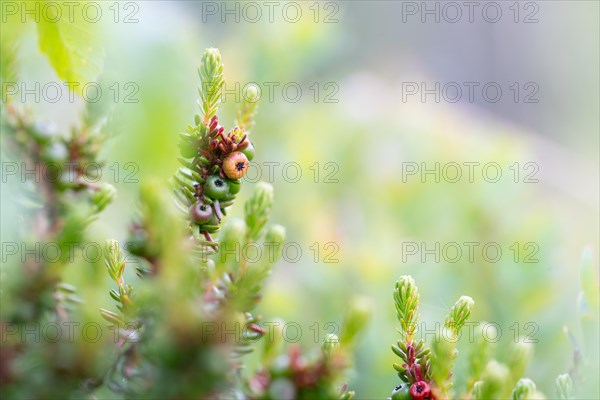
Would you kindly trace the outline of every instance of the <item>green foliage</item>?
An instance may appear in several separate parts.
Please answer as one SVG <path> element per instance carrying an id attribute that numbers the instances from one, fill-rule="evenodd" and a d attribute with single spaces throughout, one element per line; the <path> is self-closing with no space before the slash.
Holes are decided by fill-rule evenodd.
<path id="1" fill-rule="evenodd" d="M 556 389 L 558 398 L 562 400 L 572 399 L 573 387 L 573 382 L 571 376 L 568 374 L 560 374 L 556 379 Z"/>
<path id="2" fill-rule="evenodd" d="M 146 280 L 136 292 L 135 308 L 131 300 L 132 289 L 122 281 L 125 266 L 114 241 L 106 261 L 109 274 L 120 290 L 110 292 L 123 316 L 102 309 L 102 316 L 118 325 L 126 325 L 129 335 L 140 339 L 138 343 L 118 347 L 119 356 L 107 382 L 112 390 L 130 395 L 156 395 L 171 397 L 233 396 L 237 398 L 280 398 L 291 391 L 299 398 L 328 398 L 332 396 L 348 399 L 354 394 L 336 383 L 350 364 L 350 350 L 360 330 L 365 326 L 369 312 L 365 306 L 356 305 L 349 310 L 344 327 L 344 344 L 336 337 L 326 337 L 321 350 L 305 365 L 298 348 L 291 347 L 283 355 L 281 340 L 272 338 L 265 343 L 261 366 L 247 382 L 242 378 L 243 366 L 241 360 L 267 332 L 260 324 L 262 317 L 251 314 L 260 301 L 264 283 L 278 259 L 285 239 L 285 229 L 279 225 L 267 225 L 273 202 L 273 187 L 265 182 L 258 183 L 244 206 L 245 218 L 229 220 L 220 231 L 227 207 L 232 206 L 241 182 L 228 178 L 225 162 L 227 155 L 250 144 L 244 129 L 251 125 L 255 107 L 244 107 L 238 116 L 244 127 L 236 126 L 226 137 L 216 115 L 219 91 L 223 83 L 222 63 L 217 49 L 207 49 L 199 72 L 202 80 L 200 94 L 205 118 L 196 117 L 195 126 L 191 126 L 180 137 L 182 167 L 174 177 L 172 184 L 184 222 L 170 214 L 157 184 L 142 186 L 138 216 L 131 227 L 128 248 L 142 263 L 137 272 Z M 218 358 L 224 362 L 212 366 L 195 362 L 174 364 L 175 360 L 188 359 L 191 353 L 203 360 Z M 264 246 L 259 257 L 249 257 L 244 247 L 251 245 Z M 193 384 L 189 374 L 201 374 L 211 378 L 200 385 Z M 188 241 L 172 233 L 178 231 L 177 224 L 187 224 Z M 191 280 L 199 282 L 195 290 L 185 292 L 179 289 Z M 214 327 L 208 341 L 195 339 L 205 337 L 205 324 Z M 141 373 L 130 378 L 124 366 L 133 367 Z M 287 357 L 287 372 L 281 375 L 281 357 Z M 237 333 L 233 342 L 222 335 L 229 330 Z M 161 299 L 147 294 L 160 287 Z M 175 314 L 186 324 L 172 320 L 168 317 Z M 297 379 L 287 380 L 289 375 L 297 375 Z M 216 240 L 209 234 L 219 232 Z"/>
<path id="3" fill-rule="evenodd" d="M 438 397 L 443 398 L 453 398 L 452 388 L 453 386 L 452 377 L 453 366 L 458 353 L 457 346 L 460 331 L 472 312 L 474 304 L 473 299 L 467 296 L 462 296 L 451 309 L 449 314 L 446 318 L 444 327 L 436 332 L 436 336 L 431 345 L 431 359 L 432 379 L 437 385 L 439 392 Z"/>
<path id="4" fill-rule="evenodd" d="M 326 357 L 333 357 L 335 352 L 339 350 L 340 346 L 339 339 L 337 335 L 331 333 L 326 335 L 323 341 L 322 345 L 322 349 Z"/>
<path id="5" fill-rule="evenodd" d="M 522 339 L 513 344 L 507 362 L 507 364 L 511 372 L 512 382 L 517 382 L 518 379 L 525 375 L 533 355 L 533 345 Z"/>
<path id="6" fill-rule="evenodd" d="M 104 50 L 95 43 L 94 23 L 84 21 L 82 13 L 74 13 L 70 16 L 63 11 L 58 15 L 46 18 L 39 18 L 37 25 L 40 49 L 46 56 L 60 78 L 72 86 L 74 91 L 81 94 L 82 87 L 96 79 L 102 70 Z M 52 3 L 44 0 L 39 2 L 42 7 L 46 3 Z"/>
<path id="7" fill-rule="evenodd" d="M 272 186 L 266 183 L 260 182 L 256 185 L 254 194 L 251 198 L 245 205 L 244 209 L 245 213 L 245 220 L 248 227 L 247 237 L 251 240 L 255 241 L 259 238 L 268 219 L 268 215 L 272 206 L 273 198 L 273 191 Z"/>
<path id="8" fill-rule="evenodd" d="M 444 327 L 437 330 L 429 349 L 423 340 L 415 342 L 414 335 L 416 330 L 419 295 L 417 286 L 411 276 L 402 276 L 396 284 L 393 294 L 397 318 L 401 327 L 399 331 L 401 338 L 391 349 L 402 360 L 402 364 L 392 364 L 402 382 L 392 391 L 391 399 L 398 398 L 410 387 L 412 399 L 444 399 L 457 398 L 454 389 L 454 364 L 458 354 L 457 345 L 461 336 L 461 330 L 471 314 L 474 306 L 473 298 L 462 296 L 451 309 L 445 320 Z M 494 399 L 511 397 L 515 399 L 541 399 L 545 398 L 531 379 L 524 377 L 533 354 L 533 345 L 525 340 L 516 341 L 506 359 L 506 363 L 500 362 L 494 358 L 493 346 L 484 333 L 482 326 L 487 326 L 479 324 L 474 332 L 473 341 L 469 343 L 468 357 L 466 368 L 467 376 L 465 392 L 458 397 L 476 399 Z M 572 374 L 580 374 L 577 363 L 569 374 L 560 375 L 556 380 L 557 394 L 560 399 L 573 398 L 573 385 Z M 583 256 L 582 273 L 587 274 L 589 260 L 587 250 Z M 588 285 L 590 293 L 582 292 L 582 297 L 595 296 L 595 286 Z M 414 393 L 416 386 L 425 394 L 431 388 L 431 395 Z M 584 376 L 584 382 L 590 382 L 589 378 Z M 584 318 L 590 315 L 583 313 Z M 588 329 L 594 326 L 588 324 Z"/>
<path id="9" fill-rule="evenodd" d="M 423 340 L 415 343 L 413 338 L 417 321 L 416 314 L 419 300 L 418 289 L 411 276 L 402 276 L 396 284 L 393 295 L 397 317 L 401 327 L 401 339 L 392 348 L 393 352 L 402 359 L 402 364 L 395 363 L 393 367 L 398 372 L 401 382 L 392 393 L 392 398 L 400 397 L 407 384 L 414 393 L 420 391 L 419 398 L 447 399 L 456 397 L 454 390 L 454 372 L 455 360 L 458 354 L 457 345 L 461 335 L 461 330 L 470 316 L 474 306 L 474 300 L 467 296 L 461 296 L 451 309 L 445 320 L 444 327 L 437 330 L 429 349 Z M 513 391 L 513 398 L 537 398 L 538 394 L 531 380 L 520 379 L 525 372 L 531 357 L 531 347 L 526 343 L 518 342 L 510 356 L 510 368 L 493 359 L 490 344 L 479 329 L 475 336 L 475 342 L 471 344 L 467 365 L 468 376 L 466 391 L 460 398 L 486 399 L 505 398 Z M 411 393 L 413 400 L 418 395 Z M 431 395 L 422 393 L 428 393 L 430 387 Z"/>
<path id="10" fill-rule="evenodd" d="M 200 113 L 181 136 L 181 165 L 172 182 L 182 214 L 172 213 L 171 200 L 162 190 L 163 182 L 142 178 L 137 214 L 129 208 L 131 223 L 126 246 L 106 250 L 107 267 L 75 262 L 81 291 L 66 282 L 66 259 L 43 267 L 44 273 L 26 276 L 20 263 L 3 277 L 3 310 L 17 310 L 15 320 L 42 322 L 67 315 L 73 320 L 89 321 L 99 306 L 108 307 L 101 312 L 114 325 L 122 326 L 119 343 L 36 346 L 11 342 L 3 346 L 16 377 L 2 388 L 26 398 L 53 397 L 194 398 L 350 398 L 353 392 L 341 383 L 351 363 L 351 354 L 371 312 L 364 302 L 344 302 L 345 315 L 338 339 L 329 336 L 313 350 L 285 345 L 281 330 L 283 321 L 266 334 L 261 313 L 270 313 L 257 306 L 287 233 L 281 225 L 268 225 L 273 188 L 261 183 L 244 207 L 244 219 L 228 218 L 229 210 L 236 211 L 235 198 L 244 180 L 226 179 L 229 195 L 219 199 L 194 187 L 219 178 L 225 156 L 210 149 L 211 140 L 226 143 L 210 125 L 217 114 L 224 77 L 221 56 L 211 49 L 201 63 Z M 345 205 L 372 210 L 362 228 L 377 238 L 377 247 L 353 246 L 352 234 L 344 237 L 351 251 L 341 279 L 323 284 L 327 290 L 311 289 L 298 303 L 308 309 L 348 290 L 360 291 L 366 276 L 377 290 L 391 279 L 380 266 L 398 257 L 385 238 L 396 238 L 397 220 L 413 235 L 426 234 L 441 227 L 431 223 L 439 216 L 426 207 L 443 194 L 448 203 L 443 226 L 453 226 L 445 234 L 456 235 L 458 229 L 490 239 L 490 225 L 510 234 L 530 225 L 500 222 L 495 189 L 473 202 L 477 190 L 469 189 L 458 195 L 444 186 L 394 185 L 392 178 L 378 168 L 374 178 L 362 165 L 365 143 L 377 128 L 383 139 L 397 140 L 400 127 L 387 119 L 381 128 L 371 119 L 364 125 L 345 115 L 346 126 L 321 105 L 284 115 L 288 124 L 282 137 L 279 118 L 265 118 L 256 133 L 261 142 L 259 157 L 285 141 L 285 156 L 310 166 L 309 148 L 334 160 L 344 160 L 343 179 L 353 179 L 364 191 L 377 190 L 378 196 L 353 199 Z M 468 317 L 466 301 L 452 309 L 436 340 L 426 343 L 415 338 L 419 307 L 418 292 L 413 280 L 412 291 L 394 293 L 402 340 L 392 348 L 402 361 L 394 365 L 401 381 L 391 398 L 410 398 L 408 381 L 417 379 L 416 370 L 406 371 L 402 364 L 415 364 L 437 397 L 478 398 L 501 392 L 505 398 L 536 398 L 541 396 L 533 382 L 524 377 L 533 349 L 519 342 L 511 349 L 487 342 L 477 327 L 473 343 L 465 344 L 466 368 L 455 362 L 457 345 L 447 338 L 457 336 Z M 510 275 L 497 274 L 511 267 L 503 263 L 496 269 L 484 264 L 474 274 L 461 272 L 461 267 L 429 275 L 426 294 L 452 290 L 459 280 L 478 300 L 478 312 L 490 318 L 529 316 L 553 288 L 536 267 L 517 272 L 514 296 L 502 296 L 493 286 L 479 285 L 483 276 L 505 286 Z M 44 184 L 26 193 L 33 220 L 49 205 L 49 225 L 62 228 L 48 235 L 22 223 L 30 238 L 62 244 L 87 234 L 86 227 L 115 197 L 116 189 L 106 184 L 82 187 Z M 558 398 L 571 398 L 592 393 L 597 382 L 585 375 L 594 369 L 598 295 L 593 257 L 588 251 L 581 272 L 582 293 L 579 299 L 581 328 L 575 323 L 569 335 L 577 362 L 560 368 L 568 372 L 557 379 Z M 23 125 L 12 123 L 10 107 L 3 108 L 3 132 L 22 131 L 14 143 L 25 143 L 24 152 L 8 154 L 49 160 L 62 152 L 54 151 L 72 141 L 68 133 L 47 143 L 26 111 Z M 63 58 L 56 71 L 69 68 L 82 84 L 93 75 L 70 51 L 83 45 L 72 38 L 56 37 L 65 30 L 61 24 L 37 27 L 52 38 L 50 59 Z M 330 221 L 332 207 L 339 205 L 340 192 L 331 185 L 322 191 L 334 199 L 292 229 L 292 236 L 314 234 L 314 226 Z M 375 375 L 379 373 L 375 340 L 361 355 L 365 367 L 357 369 L 362 389 L 385 391 Z M 231 138 L 238 141 L 253 128 L 257 105 L 251 88 L 236 116 Z M 281 66 L 276 50 L 269 60 L 266 46 L 251 48 L 255 62 L 235 71 L 267 76 Z M 2 81 L 17 81 L 16 48 L 5 46 L 6 29 L 3 24 Z M 170 111 L 162 92 L 151 91 L 149 97 L 162 97 L 143 119 L 148 125 Z M 172 141 L 169 129 L 140 130 L 145 143 Z M 193 220 L 190 209 L 200 199 L 211 208 L 211 220 Z M 246 245 L 274 243 L 262 249 L 265 258 L 247 260 L 240 251 Z M 537 213 L 531 213 L 538 230 L 527 231 L 534 238 L 553 234 Z M 292 76 L 305 68 L 303 51 L 286 60 Z M 276 194 L 276 202 L 286 203 L 305 189 L 301 184 Z M 410 137 L 407 150 L 417 155 L 432 136 Z M 96 136 L 85 146 L 88 155 L 80 160 L 95 163 L 100 142 Z M 295 25 L 304 41 L 327 42 L 302 24 Z M 500 380 L 493 370 L 495 356 L 508 368 L 509 374 Z M 242 356 L 253 349 L 261 349 L 257 369 Z M 555 364 L 529 370 L 544 390 L 540 376 Z M 346 141 L 325 133 L 335 130 L 353 133 Z M 313 276 L 313 269 L 290 273 L 290 278 Z M 146 149 L 148 163 L 161 162 L 161 156 Z M 72 136 L 88 141 L 86 129 L 76 129 Z M 251 142 L 243 151 L 251 162 L 254 148 Z M 114 288 L 100 302 L 96 303 L 108 284 Z M 464 147 L 469 152 L 482 149 L 469 141 Z M 174 93 L 182 86 L 165 78 Z M 92 127 L 98 119 L 87 120 L 87 113 L 82 125 Z M 296 48 L 285 37 L 279 46 Z M 208 339 L 205 326 L 217 327 Z M 546 263 L 542 250 L 543 269 L 556 270 Z M 217 202 L 223 218 L 215 219 Z M 130 301 L 135 293 L 135 306 L 122 306 Z M 128 154 L 129 148 L 122 146 L 116 150 Z M 273 116 L 280 110 L 269 104 Z M 554 342 L 544 339 L 542 345 L 552 346 Z M 319 270 L 318 284 L 326 274 Z M 67 71 L 57 72 L 66 81 Z M 285 285 L 269 294 L 287 290 Z M 97 272 L 109 272 L 104 280 Z M 130 145 L 142 148 L 139 141 Z"/>
<path id="11" fill-rule="evenodd" d="M 517 383 L 512 393 L 512 400 L 530 400 L 539 399 L 535 383 L 531 380 L 527 378 L 521 378 Z"/>
<path id="12" fill-rule="evenodd" d="M 75 269 L 88 270 L 95 268 L 92 260 L 73 257 L 73 252 L 85 248 L 87 238 L 86 229 L 115 197 L 115 189 L 107 183 L 100 181 L 102 163 L 99 157 L 99 148 L 105 137 L 102 122 L 89 117 L 89 109 L 76 127 L 61 135 L 52 130 L 50 125 L 32 121 L 30 113 L 9 100 L 2 106 L 3 151 L 13 160 L 20 161 L 23 168 L 36 172 L 18 185 L 15 190 L 22 199 L 23 205 L 20 225 L 19 240 L 36 250 L 24 259 L 20 257 L 10 258 L 3 266 L 3 273 L 9 270 L 8 279 L 3 279 L 2 302 L 2 326 L 16 326 L 17 331 L 37 330 L 51 325 L 63 327 L 82 316 L 87 293 L 78 291 L 75 286 L 65 281 L 67 270 L 74 265 Z M 54 341 L 24 341 L 15 336 L 3 346 L 2 362 L 3 374 L 3 397 L 32 398 L 81 396 L 90 388 L 94 388 L 104 359 L 101 342 L 80 343 L 73 340 L 73 336 L 61 333 Z M 43 249 L 50 247 L 57 249 L 59 255 L 50 257 Z"/>
<path id="13" fill-rule="evenodd" d="M 555 380 L 557 393 L 559 399 L 576 398 L 587 393 L 597 393 L 600 389 L 600 383 L 594 373 L 594 368 L 590 368 L 597 360 L 600 345 L 597 339 L 600 334 L 600 316 L 598 312 L 599 303 L 598 270 L 594 264 L 592 252 L 589 247 L 583 250 L 580 262 L 580 279 L 581 289 L 578 299 L 579 317 L 581 328 L 581 333 L 578 337 L 565 326 L 564 330 L 573 350 L 573 364 L 569 369 L 568 374 L 562 374 Z"/>
<path id="14" fill-rule="evenodd" d="M 3 104 L 8 101 L 9 91 L 9 83 L 17 83 L 17 47 L 16 43 L 9 43 L 2 37 L 0 44 L 0 80 L 2 100 Z"/>
<path id="15" fill-rule="evenodd" d="M 468 377 L 466 389 L 467 393 L 471 392 L 476 382 L 480 380 L 487 363 L 493 356 L 493 343 L 484 336 L 483 326 L 489 326 L 487 323 L 482 321 L 475 329 L 473 337 L 474 341 L 471 345 L 468 351 L 466 372 Z"/>
<path id="16" fill-rule="evenodd" d="M 580 267 L 580 278 L 582 290 L 581 299 L 583 303 L 582 308 L 582 313 L 589 313 L 589 316 L 597 316 L 600 305 L 600 292 L 598 288 L 598 272 L 596 267 L 594 267 L 594 263 L 593 252 L 591 248 L 586 248 L 582 253 Z"/>
<path id="17" fill-rule="evenodd" d="M 174 189 L 180 210 L 189 214 L 190 226 L 193 235 L 196 231 L 204 237 L 198 237 L 199 253 L 206 254 L 213 252 L 218 246 L 213 240 L 211 234 L 216 233 L 220 228 L 228 207 L 232 205 L 241 185 L 240 178 L 244 176 L 247 170 L 249 161 L 254 155 L 247 152 L 254 147 L 248 137 L 248 132 L 238 125 L 225 134 L 224 127 L 220 125 L 217 113 L 222 87 L 224 83 L 222 60 L 218 50 L 210 48 L 205 51 L 199 71 L 201 82 L 199 89 L 201 106 L 203 117 L 195 115 L 195 126 L 189 125 L 186 131 L 180 134 L 180 144 L 181 156 L 179 160 L 182 165 L 173 178 Z M 239 111 L 246 122 L 251 121 L 253 114 L 248 114 L 249 110 L 246 106 Z M 263 212 L 262 223 L 266 223 L 264 216 L 270 209 L 261 204 Z M 262 226 L 255 227 L 254 221 L 250 221 L 251 230 L 261 230 Z M 258 235 L 258 231 L 252 233 Z"/>
<path id="18" fill-rule="evenodd" d="M 452 378 L 452 372 L 455 360 L 458 354 L 457 348 L 457 343 L 458 339 L 455 333 L 448 328 L 443 328 L 437 332 L 436 337 L 431 344 L 431 350 L 432 378 L 439 388 L 440 398 L 453 398 L 451 390 L 453 385 Z"/>
<path id="19" fill-rule="evenodd" d="M 128 320 L 134 313 L 134 304 L 132 300 L 132 294 L 133 288 L 124 282 L 124 273 L 126 264 L 124 258 L 121 254 L 118 242 L 112 240 L 107 242 L 106 249 L 105 263 L 108 273 L 111 278 L 117 285 L 118 290 L 112 289 L 109 293 L 113 299 L 120 304 L 117 307 L 121 313 L 122 317 L 115 313 L 105 309 L 101 309 L 102 316 L 108 321 L 122 328 L 127 326 Z"/>
<path id="20" fill-rule="evenodd" d="M 400 333 L 406 342 L 411 342 L 417 329 L 416 323 L 418 318 L 417 311 L 418 313 L 419 297 L 418 290 L 412 277 L 408 276 L 402 276 L 396 284 L 394 295 L 395 304 L 398 321 L 400 322 L 401 328 Z"/>
<path id="21" fill-rule="evenodd" d="M 366 298 L 362 297 L 358 297 L 351 301 L 345 313 L 344 320 L 340 334 L 339 340 L 346 348 L 351 349 L 356 342 L 357 337 L 366 327 L 370 319 L 372 312 L 372 306 L 370 301 Z"/>
<path id="22" fill-rule="evenodd" d="M 201 102 L 201 109 L 203 113 L 203 121 L 206 126 L 209 122 L 216 114 L 220 100 L 222 86 L 224 85 L 223 70 L 223 65 L 221 60 L 221 56 L 218 49 L 212 48 L 206 50 L 203 55 L 198 73 L 201 81 L 201 85 L 198 90 Z"/>
<path id="23" fill-rule="evenodd" d="M 254 125 L 254 118 L 256 114 L 258 106 L 259 93 L 258 90 L 260 89 L 253 85 L 250 85 L 245 94 L 244 99 L 242 106 L 238 112 L 236 118 L 236 125 L 245 131 L 251 130 Z"/>
<path id="24" fill-rule="evenodd" d="M 260 260 L 251 263 L 243 261 L 237 271 L 237 280 L 231 285 L 230 290 L 233 298 L 232 302 L 237 303 L 237 308 L 246 312 L 251 311 L 257 304 L 260 299 L 260 293 L 264 281 L 269 274 L 274 263 L 277 259 L 273 256 L 280 254 L 281 248 L 285 239 L 285 230 L 278 226 L 272 226 L 266 236 L 263 243 L 268 243 L 269 249 L 269 253 L 264 255 Z"/>
<path id="25" fill-rule="evenodd" d="M 299 347 L 295 345 L 290 345 L 287 352 L 275 357 L 275 349 L 279 350 L 282 344 L 277 340 L 270 341 L 270 335 L 264 339 L 267 340 L 261 360 L 261 368 L 249 379 L 250 398 L 255 399 L 272 400 L 284 398 L 303 399 L 338 399 L 345 400 L 353 398 L 354 392 L 349 390 L 346 384 L 339 385 L 339 381 L 343 378 L 344 372 L 350 365 L 350 353 L 352 349 L 352 342 L 342 341 L 334 334 L 327 334 L 322 343 L 320 351 L 315 351 L 302 355 Z M 349 313 L 342 326 L 342 332 L 352 332 L 359 326 L 354 324 L 360 320 L 364 321 L 369 319 L 370 310 L 363 304 Z M 275 339 L 281 332 L 282 323 L 277 323 L 275 331 Z"/>
<path id="26" fill-rule="evenodd" d="M 9 100 L 2 108 L 3 149 L 9 160 L 20 161 L 23 168 L 37 173 L 28 176 L 18 189 L 24 205 L 23 224 L 21 228 L 21 238 L 38 250 L 26 261 L 31 267 L 26 271 L 16 271 L 22 278 L 14 280 L 15 286 L 7 291 L 21 300 L 13 303 L 21 306 L 11 310 L 16 320 L 34 321 L 49 310 L 56 309 L 62 315 L 63 306 L 57 303 L 56 299 L 69 299 L 71 296 L 51 296 L 61 282 L 60 275 L 69 262 L 69 255 L 73 245 L 82 246 L 83 231 L 115 197 L 115 190 L 111 185 L 100 181 L 102 163 L 98 155 L 98 148 L 105 138 L 102 123 L 87 125 L 94 121 L 84 118 L 80 126 L 61 136 L 47 124 L 32 121 L 27 112 Z M 45 257 L 41 249 L 48 245 L 57 246 L 60 255 L 55 260 Z M 68 164 L 76 167 L 67 169 Z"/>
<path id="27" fill-rule="evenodd" d="M 462 296 L 451 309 L 450 312 L 445 321 L 445 327 L 451 330 L 456 337 L 469 317 L 472 311 L 474 304 L 473 299 L 467 296 Z"/>
<path id="28" fill-rule="evenodd" d="M 510 388 L 509 384 L 510 378 L 510 372 L 507 366 L 495 360 L 490 360 L 482 374 L 482 380 L 475 384 L 473 392 L 473 397 L 477 400 L 488 399 L 505 398 L 509 394 Z"/>

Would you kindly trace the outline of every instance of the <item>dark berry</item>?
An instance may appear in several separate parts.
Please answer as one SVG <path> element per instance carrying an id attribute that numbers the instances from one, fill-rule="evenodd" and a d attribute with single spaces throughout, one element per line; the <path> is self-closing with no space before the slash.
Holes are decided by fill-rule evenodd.
<path id="1" fill-rule="evenodd" d="M 213 215 L 213 211 L 210 205 L 200 202 L 196 202 L 190 207 L 189 212 L 192 219 L 197 224 L 201 225 L 210 221 Z"/>

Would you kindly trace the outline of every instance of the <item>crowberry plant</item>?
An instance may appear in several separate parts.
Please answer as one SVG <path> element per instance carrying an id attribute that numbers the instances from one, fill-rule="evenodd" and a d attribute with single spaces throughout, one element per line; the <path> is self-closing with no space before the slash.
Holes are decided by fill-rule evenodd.
<path id="1" fill-rule="evenodd" d="M 373 313 L 368 301 L 357 297 L 347 303 L 338 334 L 327 334 L 317 348 L 309 349 L 285 342 L 282 328 L 285 322 L 263 316 L 258 310 L 264 286 L 281 252 L 287 233 L 283 226 L 269 223 L 275 188 L 264 182 L 256 183 L 243 207 L 236 202 L 251 162 L 262 155 L 252 140 L 261 134 L 253 128 L 258 105 L 259 92 L 249 89 L 230 128 L 219 116 L 221 93 L 225 83 L 224 66 L 218 49 L 205 50 L 199 68 L 199 111 L 180 135 L 169 133 L 179 143 L 179 166 L 169 183 L 145 178 L 140 184 L 137 204 L 120 241 L 104 237 L 101 262 L 68 258 L 70 246 L 92 236 L 90 226 L 116 197 L 116 189 L 102 180 L 102 147 L 111 134 L 108 115 L 93 103 L 86 103 L 81 117 L 72 129 L 58 132 L 49 124 L 35 122 L 32 110 L 19 107 L 2 85 L 2 127 L 3 153 L 35 174 L 9 193 L 19 195 L 23 208 L 18 231 L 25 248 L 36 249 L 3 265 L 0 374 L 3 398 L 47 398 L 274 399 L 349 399 L 356 395 L 346 384 L 360 336 Z M 395 386 L 381 388 L 381 397 L 393 400 L 504 399 L 526 400 L 544 398 L 541 389 L 526 375 L 534 346 L 521 340 L 507 354 L 500 354 L 481 332 L 474 333 L 472 342 L 464 343 L 462 332 L 476 305 L 472 297 L 462 296 L 456 302 L 430 342 L 418 337 L 420 294 L 412 276 L 401 276 L 393 289 L 394 310 L 399 324 L 399 338 L 392 346 Z M 546 390 L 548 398 L 570 399 L 597 392 L 597 377 L 589 376 L 587 350 L 597 348 L 598 326 L 598 287 L 591 253 L 584 253 L 582 265 L 582 292 L 579 298 L 581 329 L 566 329 L 574 354 L 573 361 L 556 380 L 555 394 Z M 50 38 L 60 36 L 55 25 L 41 23 L 41 47 L 62 79 L 80 78 L 75 67 L 81 63 L 81 54 L 68 55 L 69 45 L 52 48 Z M 94 340 L 75 340 L 67 333 L 49 340 L 21 340 L 40 327 L 100 326 L 111 333 Z M 17 82 L 17 58 L 13 48 L 2 46 L 2 82 Z M 236 250 L 261 243 L 269 247 L 260 257 L 250 258 Z M 86 286 L 80 290 L 69 281 L 80 271 L 93 271 L 79 282 Z M 58 247 L 60 256 L 50 260 L 40 250 L 51 245 Z M 243 218 L 231 218 L 230 210 L 243 209 Z M 464 345 L 464 362 L 458 362 L 460 340 Z M 75 166 L 59 172 L 55 166 Z M 111 284 L 108 291 L 100 283 Z"/>
<path id="2" fill-rule="evenodd" d="M 228 398 L 273 399 L 351 398 L 353 394 L 343 382 L 345 372 L 351 365 L 351 354 L 359 333 L 368 321 L 370 310 L 360 301 L 348 309 L 340 335 L 327 335 L 321 348 L 307 352 L 294 344 L 284 348 L 280 323 L 270 332 L 261 324 L 262 316 L 254 312 L 261 298 L 261 289 L 280 253 L 286 230 L 280 225 L 267 225 L 273 201 L 273 188 L 268 183 L 258 183 L 244 207 L 245 218 L 226 221 L 227 209 L 233 206 L 249 164 L 256 154 L 249 137 L 257 107 L 256 96 L 248 98 L 237 115 L 235 126 L 226 133 L 217 116 L 221 88 L 224 82 L 222 61 L 218 49 L 207 49 L 200 65 L 200 113 L 180 136 L 181 166 L 171 181 L 172 194 L 159 182 L 142 182 L 137 215 L 131 223 L 125 247 L 110 239 L 104 247 L 104 265 L 114 287 L 108 294 L 117 307 L 102 308 L 99 313 L 115 333 L 113 360 L 82 369 L 79 364 L 90 357 L 102 360 L 85 348 L 62 342 L 42 348 L 15 343 L 8 344 L 2 358 L 3 376 L 7 395 L 42 397 L 90 397 L 99 391 L 107 389 L 124 397 L 224 399 Z M 43 207 L 31 215 L 30 222 L 38 240 L 55 240 L 62 244 L 81 230 L 114 198 L 115 188 L 106 184 L 88 184 L 85 175 L 88 163 L 96 163 L 99 146 L 106 135 L 100 133 L 87 113 L 82 126 L 66 139 L 59 139 L 29 121 L 24 113 L 9 102 L 3 109 L 3 127 L 9 131 L 8 144 L 17 156 L 31 164 L 31 168 L 47 169 L 58 156 L 82 166 L 73 173 L 71 183 L 57 180 L 32 189 Z M 60 280 L 66 261 L 53 263 L 29 263 L 19 284 L 11 287 L 10 298 L 19 299 L 6 322 L 70 321 L 76 314 L 65 306 L 66 302 L 86 301 L 75 296 L 75 288 Z M 28 370 L 17 368 L 19 361 L 37 357 L 41 349 L 47 368 L 35 384 L 26 386 Z M 262 257 L 251 260 L 227 250 L 250 244 L 265 243 L 273 248 Z M 263 341 L 261 361 L 255 371 L 245 371 L 243 358 L 259 341 Z M 54 357 L 63 347 L 76 356 L 70 363 Z M 127 271 L 131 264 L 136 264 L 137 279 L 133 282 Z M 192 290 L 181 290 L 193 281 Z M 60 385 L 53 385 L 62 376 Z"/>
<path id="3" fill-rule="evenodd" d="M 470 352 L 467 362 L 467 384 L 460 394 L 456 394 L 454 378 L 454 365 L 458 354 L 457 345 L 461 336 L 461 331 L 471 314 L 475 303 L 471 297 L 462 296 L 451 309 L 444 322 L 443 327 L 439 328 L 428 346 L 423 339 L 416 340 L 419 300 L 418 289 L 412 277 L 403 275 L 397 282 L 393 294 L 397 318 L 400 325 L 400 339 L 392 348 L 393 353 L 400 358 L 401 363 L 394 363 L 393 367 L 401 381 L 393 390 L 388 400 L 434 400 L 458 398 L 479 400 L 511 398 L 515 400 L 529 400 L 545 398 L 531 379 L 524 377 L 532 354 L 532 345 L 522 340 L 515 344 L 506 364 L 500 362 L 495 359 L 492 350 L 492 343 L 481 330 L 482 325 L 478 325 L 479 331 L 470 337 L 476 341 L 470 343 Z M 594 385 L 593 378 L 580 370 L 580 366 L 576 365 L 569 373 L 561 374 L 556 380 L 556 396 L 560 399 L 570 399 L 584 392 L 586 386 Z M 582 299 L 594 299 L 598 294 L 597 286 L 592 290 L 592 285 L 584 284 L 584 291 L 580 294 Z M 582 264 L 582 276 L 589 278 L 590 270 L 590 254 L 586 251 Z M 575 379 L 581 382 L 581 393 L 576 393 L 573 383 Z M 580 300 L 586 305 L 588 300 Z"/>

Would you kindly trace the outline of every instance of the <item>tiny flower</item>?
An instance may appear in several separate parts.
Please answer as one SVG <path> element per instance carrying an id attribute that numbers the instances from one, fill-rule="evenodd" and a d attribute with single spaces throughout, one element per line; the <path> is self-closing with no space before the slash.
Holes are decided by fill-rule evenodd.
<path id="1" fill-rule="evenodd" d="M 240 128 L 241 127 L 236 126 L 229 132 L 228 136 L 236 143 L 241 143 L 242 139 L 245 135 L 244 131 Z"/>
<path id="2" fill-rule="evenodd" d="M 411 385 L 410 390 L 410 394 L 413 400 L 423 400 L 431 398 L 431 391 L 430 387 L 428 383 L 424 381 L 417 381 Z"/>

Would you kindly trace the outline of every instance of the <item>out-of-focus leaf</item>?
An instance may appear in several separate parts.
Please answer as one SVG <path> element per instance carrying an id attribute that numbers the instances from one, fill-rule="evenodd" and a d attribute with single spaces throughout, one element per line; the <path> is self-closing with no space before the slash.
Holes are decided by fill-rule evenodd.
<path id="1" fill-rule="evenodd" d="M 60 16 L 45 18 L 41 18 L 37 24 L 39 39 L 39 48 L 48 58 L 50 63 L 60 78 L 66 82 L 73 82 L 74 91 L 80 94 L 83 87 L 88 83 L 94 81 L 101 71 L 102 65 L 103 50 L 95 41 L 94 31 L 96 24 L 83 20 L 81 14 L 77 13 L 70 14 L 62 12 Z"/>

